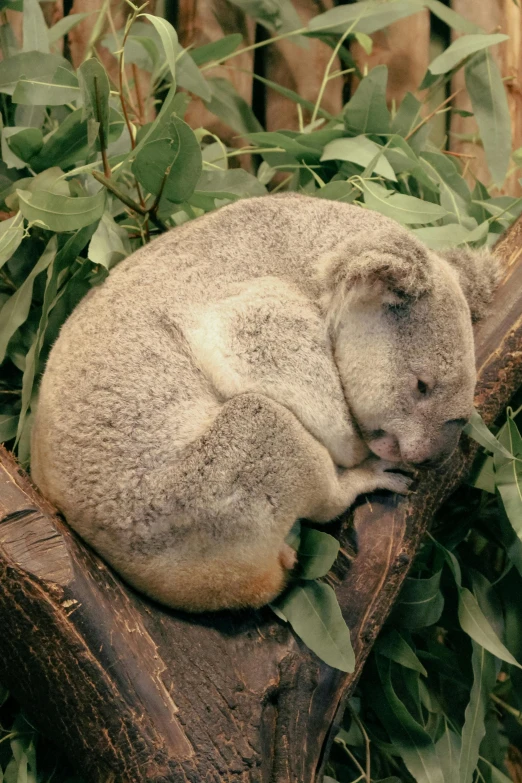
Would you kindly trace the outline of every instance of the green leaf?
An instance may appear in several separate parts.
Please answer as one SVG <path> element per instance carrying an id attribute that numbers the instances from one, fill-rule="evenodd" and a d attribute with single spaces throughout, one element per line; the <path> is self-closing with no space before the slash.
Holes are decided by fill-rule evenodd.
<path id="1" fill-rule="evenodd" d="M 16 131 L 8 136 L 8 144 L 13 153 L 24 162 L 30 162 L 33 157 L 39 153 L 43 145 L 43 136 L 42 131 L 38 128 L 24 128 L 20 129 L 12 128 L 3 130 Z"/>
<path id="2" fill-rule="evenodd" d="M 212 96 L 212 92 L 208 82 L 202 74 L 190 54 L 185 50 L 180 48 L 180 54 L 177 60 L 177 82 L 179 86 L 200 97 L 205 101 L 211 100 Z"/>
<path id="3" fill-rule="evenodd" d="M 10 259 L 19 246 L 24 236 L 23 217 L 20 211 L 16 215 L 0 223 L 0 268 Z"/>
<path id="4" fill-rule="evenodd" d="M 381 29 L 398 20 L 419 12 L 424 5 L 416 0 L 396 0 L 392 2 L 379 2 L 375 0 L 364 0 L 351 5 L 344 5 L 333 8 L 311 19 L 308 26 L 310 31 L 318 31 L 325 30 L 342 34 L 347 28 L 353 26 L 353 31 L 369 34 Z"/>
<path id="5" fill-rule="evenodd" d="M 484 147 L 489 168 L 494 182 L 499 186 L 503 183 L 509 166 L 512 143 L 510 114 L 504 84 L 499 69 L 490 52 L 484 51 L 475 55 L 465 66 L 465 81 L 479 129 Z"/>
<path id="6" fill-rule="evenodd" d="M 38 224 L 55 232 L 63 232 L 74 231 L 89 225 L 100 219 L 105 209 L 106 197 L 106 191 L 103 189 L 93 196 L 79 197 L 75 198 L 43 191 L 30 192 L 25 190 L 17 190 L 22 214 L 29 222 Z"/>
<path id="7" fill-rule="evenodd" d="M 458 773 L 459 761 L 461 753 L 461 737 L 450 729 L 445 715 L 444 717 L 445 730 L 437 742 L 435 748 L 443 774 L 444 783 L 462 783 L 458 778 Z"/>
<path id="8" fill-rule="evenodd" d="M 59 281 L 64 270 L 72 264 L 87 244 L 93 233 L 94 223 L 90 226 L 81 229 L 67 239 L 47 268 L 47 277 L 40 318 L 36 334 L 32 344 L 27 354 L 22 383 L 21 408 L 17 431 L 17 441 L 23 436 L 27 414 L 33 398 L 37 370 L 41 352 L 44 345 L 50 312 L 56 303 Z"/>
<path id="9" fill-rule="evenodd" d="M 379 65 L 371 70 L 369 74 L 360 82 L 355 93 L 344 109 L 343 115 L 346 128 L 350 133 L 363 134 L 367 133 L 380 134 L 388 134 L 390 129 L 390 115 L 386 102 L 386 91 L 388 76 L 388 68 L 384 65 Z M 345 8 L 354 6 L 342 6 Z"/>
<path id="10" fill-rule="evenodd" d="M 191 56 L 195 63 L 199 66 L 211 61 L 217 61 L 222 60 L 234 52 L 243 41 L 243 36 L 239 33 L 234 33 L 223 37 L 215 41 L 196 48 L 191 50 Z"/>
<path id="11" fill-rule="evenodd" d="M 0 414 L 0 443 L 3 443 L 12 439 L 16 436 L 17 429 L 18 415 L 12 415 Z"/>
<path id="12" fill-rule="evenodd" d="M 298 555 L 299 569 L 298 578 L 309 580 L 325 576 L 330 570 L 337 557 L 339 549 L 339 541 L 330 535 L 318 530 L 306 527 L 302 527 Z"/>
<path id="13" fill-rule="evenodd" d="M 87 123 L 82 119 L 83 109 L 78 109 L 70 113 L 52 134 L 48 136 L 40 153 L 31 160 L 31 166 L 35 172 L 42 172 L 52 166 L 57 165 L 64 168 L 86 160 L 90 153 L 88 141 L 88 132 Z M 121 136 L 124 126 L 124 118 L 115 109 L 111 108 L 109 114 L 109 120 L 108 143 L 114 142 Z"/>
<path id="14" fill-rule="evenodd" d="M 173 26 L 163 18 L 148 14 L 141 15 L 150 21 L 157 31 L 161 39 L 163 46 L 167 63 L 174 81 L 176 78 L 176 61 L 179 49 L 178 36 Z"/>
<path id="15" fill-rule="evenodd" d="M 50 78 L 38 75 L 32 78 L 23 78 L 18 81 L 13 92 L 13 102 L 15 103 L 38 106 L 61 105 L 77 100 L 80 96 L 80 90 L 76 76 L 67 69 L 59 66 Z"/>
<path id="16" fill-rule="evenodd" d="M 349 181 L 337 180 L 328 183 L 319 189 L 314 194 L 316 198 L 324 198 L 336 201 L 341 201 L 347 203 L 352 203 L 357 197 L 358 191 Z"/>
<path id="17" fill-rule="evenodd" d="M 478 241 L 487 235 L 489 224 L 485 222 L 472 231 L 457 223 L 452 223 L 441 226 L 429 227 L 414 229 L 412 233 L 433 250 L 440 250 L 447 249 L 474 241 Z"/>
<path id="18" fill-rule="evenodd" d="M 34 281 L 38 274 L 44 271 L 54 259 L 56 252 L 56 237 L 53 237 L 49 242 L 44 252 L 22 284 L 3 306 L 0 311 L 0 364 L 3 362 L 9 341 L 16 331 L 27 319 L 31 305 Z"/>
<path id="19" fill-rule="evenodd" d="M 109 129 L 109 112 L 110 86 L 108 77 L 104 68 L 96 58 L 90 58 L 82 63 L 78 71 L 78 78 L 83 105 L 82 119 L 88 123 L 88 143 L 90 147 L 98 139 L 98 149 L 106 149 L 108 145 Z M 95 130 L 93 135 L 89 133 L 89 127 L 93 122 Z"/>
<path id="20" fill-rule="evenodd" d="M 374 649 L 380 654 L 392 660 L 398 664 L 404 667 L 420 673 L 424 676 L 427 676 L 427 672 L 412 648 L 405 640 L 395 628 L 388 632 L 379 636 Z"/>
<path id="21" fill-rule="evenodd" d="M 198 181 L 202 168 L 202 158 L 199 144 L 193 131 L 184 121 L 173 115 L 167 127 L 168 137 L 155 140 L 146 144 L 138 154 L 132 166 L 133 173 L 146 190 L 155 196 L 161 195 L 161 202 L 179 203 L 186 200 L 191 196 Z"/>
<path id="22" fill-rule="evenodd" d="M 472 415 L 469 422 L 465 426 L 463 431 L 481 445 L 489 452 L 501 455 L 511 460 L 513 455 L 500 443 L 490 431 L 482 419 L 479 413 L 475 410 Z"/>
<path id="23" fill-rule="evenodd" d="M 22 21 L 23 25 L 22 33 L 23 37 L 23 52 L 39 51 L 45 53 L 49 53 L 48 30 L 40 4 L 37 0 L 24 0 Z"/>
<path id="24" fill-rule="evenodd" d="M 402 137 L 408 136 L 421 120 L 421 113 L 423 105 L 411 92 L 408 92 L 403 99 L 395 116 L 392 122 L 392 131 Z"/>
<path id="25" fill-rule="evenodd" d="M 395 193 L 373 182 L 363 181 L 361 183 L 364 193 L 365 202 L 369 208 L 394 219 L 403 224 L 415 224 L 432 223 L 448 214 L 441 206 L 411 196 Z"/>
<path id="26" fill-rule="evenodd" d="M 332 667 L 350 673 L 354 671 L 355 659 L 350 639 L 350 634 L 341 613 L 334 591 L 329 585 L 314 581 L 309 581 L 302 584 L 297 584 L 275 602 L 275 606 L 285 617 L 295 632 L 318 657 Z"/>
<path id="27" fill-rule="evenodd" d="M 459 591 L 459 610 L 458 608 L 459 619 L 462 629 L 479 645 L 500 659 L 520 668 L 522 667 L 510 653 L 500 640 L 488 621 L 480 608 L 476 599 L 470 591 L 463 586 Z"/>
<path id="28" fill-rule="evenodd" d="M 415 720 L 396 693 L 391 679 L 392 665 L 390 660 L 381 656 L 376 656 L 376 662 L 380 683 L 380 689 L 375 682 L 373 690 L 383 692 L 375 702 L 378 711 L 378 715 L 383 724 L 394 746 L 394 751 L 401 756 L 408 770 L 417 783 L 444 783 L 442 772 L 433 741 L 423 726 Z"/>
<path id="29" fill-rule="evenodd" d="M 416 629 L 432 625 L 439 620 L 444 606 L 444 599 L 440 590 L 441 568 L 427 578 L 419 578 L 407 577 L 392 615 L 395 623 L 407 629 Z"/>
<path id="30" fill-rule="evenodd" d="M 439 0 L 423 0 L 423 5 L 429 9 L 432 13 L 444 22 L 450 27 L 458 32 L 471 34 L 484 32 L 481 27 L 469 21 L 454 11 Z"/>
<path id="31" fill-rule="evenodd" d="M 72 29 L 85 19 L 92 15 L 93 12 L 85 12 L 83 13 L 77 13 L 69 14 L 61 19 L 47 31 L 48 41 L 50 45 L 56 43 L 68 33 Z"/>
<path id="32" fill-rule="evenodd" d="M 7 58 L 0 62 L 0 92 L 12 95 L 19 80 L 23 77 L 27 79 L 38 78 L 46 82 L 50 81 L 59 66 L 70 69 L 70 64 L 62 57 L 58 55 L 39 52 L 23 52 Z"/>
<path id="33" fill-rule="evenodd" d="M 207 81 L 210 88 L 211 94 L 210 100 L 206 101 L 206 105 L 210 112 L 216 115 L 228 126 L 240 134 L 262 131 L 262 127 L 256 118 L 251 108 L 238 93 L 230 81 L 220 78 L 212 78 Z"/>
<path id="34" fill-rule="evenodd" d="M 126 230 L 117 224 L 111 216 L 105 211 L 90 241 L 88 252 L 88 258 L 95 264 L 99 264 L 109 270 L 132 252 L 129 239 Z"/>
<path id="35" fill-rule="evenodd" d="M 328 143 L 325 147 L 320 161 L 340 160 L 353 162 L 363 167 L 368 166 L 379 154 L 383 152 L 383 148 L 363 135 L 352 138 L 341 138 Z M 374 172 L 379 175 L 396 182 L 396 176 L 390 164 L 382 154 L 377 159 L 375 164 L 368 173 L 369 176 Z"/>
<path id="36" fill-rule="evenodd" d="M 460 37 L 453 41 L 447 49 L 430 63 L 429 69 L 432 73 L 437 75 L 445 73 L 451 70 L 467 57 L 479 51 L 502 42 L 508 40 L 509 36 L 502 34 L 493 34 L 489 35 L 479 34 L 473 34 Z"/>
<path id="37" fill-rule="evenodd" d="M 293 102 L 313 112 L 315 108 L 314 102 L 308 100 L 299 95 L 298 93 L 288 88 L 278 84 L 255 73 L 252 73 L 253 78 L 271 89 L 287 98 Z M 331 120 L 333 119 L 332 115 L 320 107 L 317 113 L 318 117 L 322 117 Z M 315 132 L 312 136 L 316 136 Z"/>
<path id="38" fill-rule="evenodd" d="M 484 722 L 486 711 L 489 705 L 489 698 L 496 681 L 496 670 L 494 657 L 478 644 L 474 643 L 473 648 L 472 662 L 474 679 L 470 695 L 470 700 L 466 709 L 465 718 L 462 734 L 462 742 L 459 766 L 459 783 L 472 783 L 473 777 L 479 758 L 479 747 L 485 732 L 485 726 Z"/>
<path id="39" fill-rule="evenodd" d="M 191 204 L 207 210 L 215 208 L 215 199 L 227 199 L 234 200 L 238 198 L 259 196 L 266 195 L 266 189 L 258 179 L 243 169 L 231 169 L 224 171 L 203 171 L 198 181 L 195 192 L 190 200 Z"/>

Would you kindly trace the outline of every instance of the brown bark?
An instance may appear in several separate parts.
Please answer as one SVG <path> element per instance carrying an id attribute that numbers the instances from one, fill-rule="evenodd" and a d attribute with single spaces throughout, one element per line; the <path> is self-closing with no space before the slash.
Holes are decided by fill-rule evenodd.
<path id="1" fill-rule="evenodd" d="M 505 82 L 511 119 L 513 138 L 512 148 L 517 150 L 522 144 L 522 9 L 511 0 L 490 0 L 486 3 L 478 3 L 473 0 L 451 0 L 452 8 L 463 16 L 484 28 L 486 32 L 503 32 L 511 37 L 492 49 Z M 488 186 L 491 180 L 483 147 L 472 138 L 478 135 L 478 128 L 474 117 L 462 117 L 453 112 L 451 122 L 450 150 L 472 156 L 469 171 Z M 460 90 L 454 101 L 454 108 L 471 111 L 471 103 L 465 87 L 464 74 L 461 69 L 455 76 L 452 83 L 452 92 Z M 514 171 L 506 179 L 499 193 L 515 196 L 522 195 L 522 188 L 519 183 L 520 171 Z"/>
<path id="2" fill-rule="evenodd" d="M 394 602 L 425 529 L 437 508 L 467 472 L 476 449 L 467 439 L 444 472 L 425 476 L 411 498 L 378 497 L 354 512 L 355 529 L 340 523 L 341 553 L 330 577 L 351 630 L 356 657 L 356 671 L 348 676 L 321 663 L 269 610 L 192 617 L 163 609 L 126 588 L 104 563 L 73 535 L 32 488 L 28 479 L 5 450 L 0 456 L 0 679 L 28 709 L 31 720 L 57 739 L 89 781 L 103 783 L 109 778 L 120 783 L 170 783 L 234 781 L 241 783 L 311 783 L 318 780 L 347 696 L 352 692 L 371 647 Z M 490 315 L 476 330 L 478 381 L 476 401 L 486 421 L 493 422 L 522 382 L 522 224 L 520 220 L 499 244 L 498 251 L 506 270 Z"/>

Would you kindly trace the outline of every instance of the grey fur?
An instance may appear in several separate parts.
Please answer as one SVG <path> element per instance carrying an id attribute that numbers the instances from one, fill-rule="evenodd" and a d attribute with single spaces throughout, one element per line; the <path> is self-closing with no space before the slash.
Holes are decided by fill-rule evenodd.
<path id="1" fill-rule="evenodd" d="M 132 584 L 167 605 L 197 610 L 263 605 L 282 589 L 295 557 L 283 541 L 299 516 L 326 522 L 341 513 L 359 494 L 381 488 L 405 493 L 410 480 L 389 468 L 446 458 L 456 445 L 462 420 L 471 414 L 475 376 L 470 313 L 463 291 L 471 295 L 473 307 L 490 285 L 493 257 L 465 252 L 466 264 L 456 272 L 457 250 L 447 261 L 431 252 L 392 220 L 354 206 L 291 194 L 240 201 L 167 233 L 120 264 L 105 283 L 87 296 L 65 324 L 52 351 L 43 379 L 33 438 L 33 477 L 40 488 L 63 512 L 71 525 Z"/>

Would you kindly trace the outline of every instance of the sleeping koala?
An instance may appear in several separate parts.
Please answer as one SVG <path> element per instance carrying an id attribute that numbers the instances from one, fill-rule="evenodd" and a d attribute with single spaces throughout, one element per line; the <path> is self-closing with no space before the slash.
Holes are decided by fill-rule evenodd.
<path id="1" fill-rule="evenodd" d="M 393 468 L 436 465 L 448 459 L 472 410 L 475 379 L 472 319 L 482 314 L 494 288 L 498 268 L 490 255 L 457 250 L 438 256 L 392 220 L 356 206 L 290 194 L 239 201 L 167 233 L 120 264 L 102 286 L 91 291 L 64 325 L 44 371 L 34 431 L 32 475 L 39 488 L 64 514 L 69 522 L 129 583 L 166 605 L 194 611 L 263 606 L 283 589 L 296 556 L 284 540 L 298 517 L 325 523 L 342 513 L 361 494 L 380 488 L 406 493 L 410 479 Z"/>

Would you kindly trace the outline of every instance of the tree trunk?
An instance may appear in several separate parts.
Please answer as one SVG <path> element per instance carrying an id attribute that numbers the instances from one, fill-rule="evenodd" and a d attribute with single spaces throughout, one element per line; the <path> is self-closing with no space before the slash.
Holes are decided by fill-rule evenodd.
<path id="1" fill-rule="evenodd" d="M 312 783 L 321 779 L 322 769 L 347 697 L 351 694 L 372 645 L 393 604 L 427 525 L 438 507 L 468 472 L 476 447 L 466 439 L 444 473 L 424 477 L 411 498 L 380 497 L 356 508 L 352 530 L 348 517 L 338 525 L 342 550 L 330 577 L 351 632 L 356 656 L 356 671 L 348 676 L 323 664 L 269 611 L 190 616 L 165 609 L 134 593 L 56 517 L 8 452 L 0 453 L 0 679 L 27 708 L 30 719 L 66 749 L 72 761 L 92 783 L 172 783 L 234 781 L 238 783 Z M 493 422 L 522 382 L 522 224 L 520 220 L 497 246 L 504 263 L 505 274 L 490 315 L 476 330 L 478 381 L 476 402 L 486 421 Z"/>

